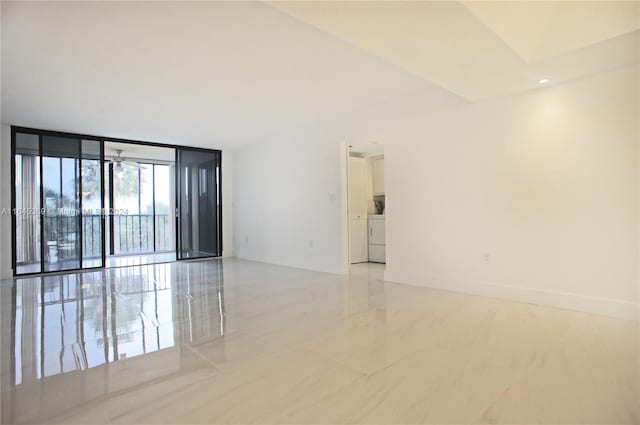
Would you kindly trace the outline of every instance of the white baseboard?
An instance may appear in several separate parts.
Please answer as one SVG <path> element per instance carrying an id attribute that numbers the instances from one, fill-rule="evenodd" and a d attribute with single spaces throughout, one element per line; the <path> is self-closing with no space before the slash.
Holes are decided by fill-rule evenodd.
<path id="1" fill-rule="evenodd" d="M 620 300 L 587 296 L 579 294 L 536 289 L 477 281 L 468 281 L 436 278 L 430 277 L 417 279 L 404 277 L 387 269 L 384 277 L 385 281 L 401 283 L 410 285 L 490 297 L 559 308 L 595 314 L 628 320 L 640 320 L 640 304 Z"/>
<path id="2" fill-rule="evenodd" d="M 308 264 L 292 263 L 288 262 L 262 258 L 249 256 L 244 255 L 236 253 L 233 257 L 241 260 L 250 261 L 267 264 L 304 270 L 323 273 L 337 274 L 341 275 L 346 273 L 341 269 L 331 269 Z"/>

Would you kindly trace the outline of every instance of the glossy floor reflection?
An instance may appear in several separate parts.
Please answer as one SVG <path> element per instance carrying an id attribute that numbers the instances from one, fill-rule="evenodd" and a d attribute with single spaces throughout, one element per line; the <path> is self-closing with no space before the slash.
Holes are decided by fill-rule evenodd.
<path id="1" fill-rule="evenodd" d="M 102 271 L 1 282 L 2 366 L 2 423 L 541 423 L 639 423 L 638 323 L 580 313 L 382 282 L 383 265 L 357 265 L 351 276 L 339 276 L 232 259 L 115 268 Z"/>

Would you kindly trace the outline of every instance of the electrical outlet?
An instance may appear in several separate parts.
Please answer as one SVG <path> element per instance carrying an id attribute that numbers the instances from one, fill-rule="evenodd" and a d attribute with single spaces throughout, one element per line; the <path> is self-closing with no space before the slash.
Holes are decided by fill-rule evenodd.
<path id="1" fill-rule="evenodd" d="M 309 246 L 312 250 L 314 247 L 314 240 L 310 240 L 309 242 Z"/>
<path id="2" fill-rule="evenodd" d="M 491 254 L 489 253 L 484 253 L 483 256 L 483 262 L 488 265 L 491 261 Z"/>
<path id="3" fill-rule="evenodd" d="M 244 239 L 246 245 L 247 243 L 248 245 L 249 239 L 248 235 L 247 234 Z"/>

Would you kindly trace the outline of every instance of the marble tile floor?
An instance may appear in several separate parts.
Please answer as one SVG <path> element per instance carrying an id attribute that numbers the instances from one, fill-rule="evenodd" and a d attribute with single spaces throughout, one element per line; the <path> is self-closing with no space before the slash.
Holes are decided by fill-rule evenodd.
<path id="1" fill-rule="evenodd" d="M 320 424 L 338 423 L 563 424 L 631 424 L 640 422 L 638 323 L 539 306 L 384 282 L 384 265 L 354 265 L 351 276 L 333 275 L 234 259 L 113 268 L 94 272 L 2 281 L 0 285 L 2 424 L 39 423 L 151 423 Z"/>

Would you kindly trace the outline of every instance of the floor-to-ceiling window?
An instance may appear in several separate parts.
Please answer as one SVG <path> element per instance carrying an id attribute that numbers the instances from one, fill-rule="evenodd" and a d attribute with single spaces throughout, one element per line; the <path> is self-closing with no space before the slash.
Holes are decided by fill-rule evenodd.
<path id="1" fill-rule="evenodd" d="M 217 256 L 222 254 L 221 213 L 221 152 L 217 151 L 121 140 L 115 141 L 98 137 L 12 127 L 12 204 L 13 268 L 16 275 L 74 270 L 110 266 L 118 266 Z"/>
<path id="2" fill-rule="evenodd" d="M 107 180 L 111 181 L 113 186 L 107 205 L 112 206 L 114 212 L 109 220 L 109 230 L 113 236 L 109 238 L 108 255 L 115 256 L 130 256 L 135 254 L 172 253 L 175 260 L 175 213 L 170 214 L 175 208 L 175 149 L 163 147 L 152 147 L 112 142 L 105 142 L 106 157 L 109 163 Z"/>
<path id="3" fill-rule="evenodd" d="M 42 136 L 42 174 L 44 214 L 43 220 L 45 249 L 44 264 L 44 271 L 51 271 L 68 269 L 72 270 L 80 268 L 81 256 L 80 244 L 81 238 L 80 192 L 78 188 L 80 184 L 80 140 Z"/>
<path id="4" fill-rule="evenodd" d="M 101 141 L 77 137 L 62 136 L 34 131 L 13 129 L 13 184 L 14 269 L 16 274 L 23 274 L 70 270 L 103 266 L 102 243 L 103 224 L 100 217 L 102 181 Z M 87 212 L 84 208 L 93 205 L 98 213 L 96 218 L 93 212 Z"/>
<path id="5" fill-rule="evenodd" d="M 82 144 L 81 175 L 81 186 L 80 195 L 82 206 L 82 268 L 99 266 L 103 257 L 103 230 L 102 219 L 103 193 L 104 193 L 102 176 L 104 164 L 102 160 L 102 143 L 94 140 L 88 141 L 84 140 Z"/>
<path id="6" fill-rule="evenodd" d="M 156 223 L 155 230 L 156 251 L 168 251 L 175 250 L 175 232 L 174 225 L 175 207 L 175 196 L 171 197 L 169 188 L 173 187 L 175 168 L 168 165 L 154 164 L 153 169 L 154 192 L 153 211 Z"/>

